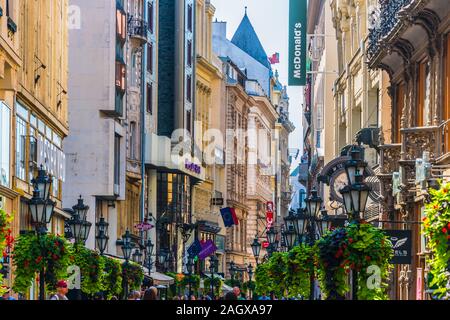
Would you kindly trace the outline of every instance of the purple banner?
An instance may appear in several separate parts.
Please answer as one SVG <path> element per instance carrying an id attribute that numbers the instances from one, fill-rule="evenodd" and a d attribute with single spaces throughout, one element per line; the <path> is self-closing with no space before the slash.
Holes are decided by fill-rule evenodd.
<path id="1" fill-rule="evenodd" d="M 217 248 L 213 241 L 212 240 L 208 240 L 203 244 L 202 245 L 202 249 L 198 255 L 199 259 L 202 260 L 214 253 L 217 249 Z"/>

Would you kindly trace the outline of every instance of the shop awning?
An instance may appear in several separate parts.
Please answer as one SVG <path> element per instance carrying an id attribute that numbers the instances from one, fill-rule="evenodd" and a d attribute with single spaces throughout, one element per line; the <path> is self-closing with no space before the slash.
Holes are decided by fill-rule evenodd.
<path id="1" fill-rule="evenodd" d="M 150 276 L 153 280 L 154 285 L 168 285 L 173 284 L 175 280 L 171 277 L 161 273 L 157 272 L 151 272 Z"/>

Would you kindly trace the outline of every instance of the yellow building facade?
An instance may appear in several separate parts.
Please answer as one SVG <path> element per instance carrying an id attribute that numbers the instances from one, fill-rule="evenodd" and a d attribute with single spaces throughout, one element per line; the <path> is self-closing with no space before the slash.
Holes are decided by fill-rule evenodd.
<path id="1" fill-rule="evenodd" d="M 62 141 L 68 135 L 67 108 L 68 57 L 68 0 L 21 1 L 1 0 L 0 5 L 0 146 L 1 153 L 0 160 L 1 171 L 0 188 L 0 207 L 15 216 L 12 225 L 13 236 L 17 236 L 21 230 L 32 230 L 27 203 L 32 196 L 33 190 L 31 180 L 36 174 L 38 168 L 42 165 L 53 178 L 51 197 L 57 203 L 49 231 L 53 233 L 64 234 L 64 219 L 70 216 L 62 210 L 61 201 L 65 167 L 64 162 L 65 158 L 62 148 Z M 11 271 L 4 284 L 11 285 Z"/>

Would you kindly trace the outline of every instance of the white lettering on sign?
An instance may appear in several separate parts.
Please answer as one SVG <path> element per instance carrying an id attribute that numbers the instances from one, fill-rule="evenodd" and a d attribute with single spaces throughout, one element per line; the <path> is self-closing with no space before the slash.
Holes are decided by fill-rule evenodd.
<path id="1" fill-rule="evenodd" d="M 42 136 L 39 136 L 37 144 L 37 164 L 39 168 L 42 165 L 45 170 L 51 175 L 65 182 L 65 154 L 58 148 L 49 141 Z"/>
<path id="2" fill-rule="evenodd" d="M 294 37 L 295 48 L 294 55 L 294 78 L 301 78 L 302 74 L 301 75 L 302 61 L 301 57 L 302 53 L 302 23 L 299 22 L 295 24 Z"/>

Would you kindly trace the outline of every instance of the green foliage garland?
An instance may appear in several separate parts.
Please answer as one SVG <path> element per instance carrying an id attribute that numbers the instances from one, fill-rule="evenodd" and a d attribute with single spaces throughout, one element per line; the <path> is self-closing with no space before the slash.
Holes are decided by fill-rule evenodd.
<path id="1" fill-rule="evenodd" d="M 221 292 L 223 281 L 218 277 L 214 277 L 213 279 L 214 291 L 215 295 L 217 295 L 219 296 Z M 206 293 L 210 293 L 211 287 L 211 279 L 207 277 L 207 278 L 204 279 L 204 290 Z"/>
<path id="2" fill-rule="evenodd" d="M 268 275 L 271 280 L 270 292 L 272 292 L 277 296 L 284 296 L 289 283 L 286 282 L 286 259 L 287 253 L 283 252 L 274 252 L 268 262 L 269 267 L 268 271 Z"/>
<path id="3" fill-rule="evenodd" d="M 327 234 L 321 239 L 316 244 L 319 250 L 319 279 L 323 290 L 329 299 L 336 299 L 345 294 L 350 289 L 347 282 L 347 275 L 352 270 L 358 271 L 358 299 L 363 300 L 379 300 L 388 298 L 386 292 L 387 283 L 386 282 L 389 276 L 389 272 L 392 267 L 389 263 L 393 254 L 392 245 L 382 230 L 362 221 L 360 224 L 353 222 L 344 228 L 339 228 Z M 379 269 L 379 277 L 372 277 Z M 379 279 L 379 283 L 373 281 Z"/>
<path id="4" fill-rule="evenodd" d="M 13 219 L 12 216 L 2 209 L 0 209 L 0 253 L 4 259 L 8 256 L 5 250 L 7 247 L 11 247 L 14 240 L 14 239 L 11 234 L 10 224 Z M 2 285 L 3 281 L 3 276 L 4 275 L 0 274 L 0 295 L 4 295 L 2 294 L 6 291 L 5 290 Z M 2 264 L 0 264 L 0 269 L 2 269 Z"/>
<path id="5" fill-rule="evenodd" d="M 57 235 L 49 234 L 38 236 L 34 234 L 23 234 L 18 237 L 13 250 L 13 261 L 15 268 L 15 276 L 13 288 L 15 292 L 24 293 L 29 289 L 37 274 L 43 267 L 45 271 L 45 281 L 46 285 L 49 290 L 54 290 L 57 281 L 66 277 L 67 268 L 69 264 L 69 260 L 70 248 L 67 241 L 64 238 Z"/>
<path id="6" fill-rule="evenodd" d="M 285 257 L 286 269 L 286 273 L 285 282 L 287 286 L 289 297 L 296 297 L 300 295 L 304 297 L 309 297 L 310 293 L 310 278 L 312 273 L 314 273 L 315 249 L 316 248 L 304 244 L 295 247 L 289 251 Z"/>
<path id="7" fill-rule="evenodd" d="M 107 257 L 103 257 L 104 263 L 104 268 L 103 285 L 104 291 L 108 300 L 113 296 L 117 296 L 121 294 L 122 288 L 122 270 L 121 263 L 117 260 Z"/>
<path id="8" fill-rule="evenodd" d="M 430 267 L 429 276 L 430 280 L 428 285 L 430 289 L 434 289 L 433 294 L 439 298 L 449 299 L 450 291 L 449 283 L 450 279 L 450 191 L 450 183 L 441 186 L 439 190 L 429 189 L 431 200 L 426 206 L 425 211 L 425 217 L 423 221 L 424 233 L 429 240 L 427 245 L 432 254 L 431 256 L 427 257 L 427 263 Z"/>
<path id="9" fill-rule="evenodd" d="M 92 296 L 99 292 L 104 291 L 104 283 L 103 279 L 104 275 L 104 259 L 96 252 L 88 249 L 81 245 L 75 244 L 74 247 L 74 252 L 71 257 L 72 263 L 80 267 L 81 275 L 82 275 L 81 288 L 82 292 L 88 295 L 88 296 Z"/>
<path id="10" fill-rule="evenodd" d="M 122 276 L 123 280 L 127 279 L 128 283 L 128 288 L 130 291 L 133 290 L 140 290 L 144 277 L 144 273 L 142 267 L 134 262 L 130 262 L 126 263 L 124 262 L 122 265 Z"/>
<path id="11" fill-rule="evenodd" d="M 256 288 L 255 290 L 258 295 L 262 295 L 264 293 L 268 294 L 271 290 L 271 289 L 274 285 L 271 278 L 269 276 L 269 271 L 270 265 L 266 262 L 267 263 L 262 263 L 257 266 L 255 273 L 255 282 Z"/>

